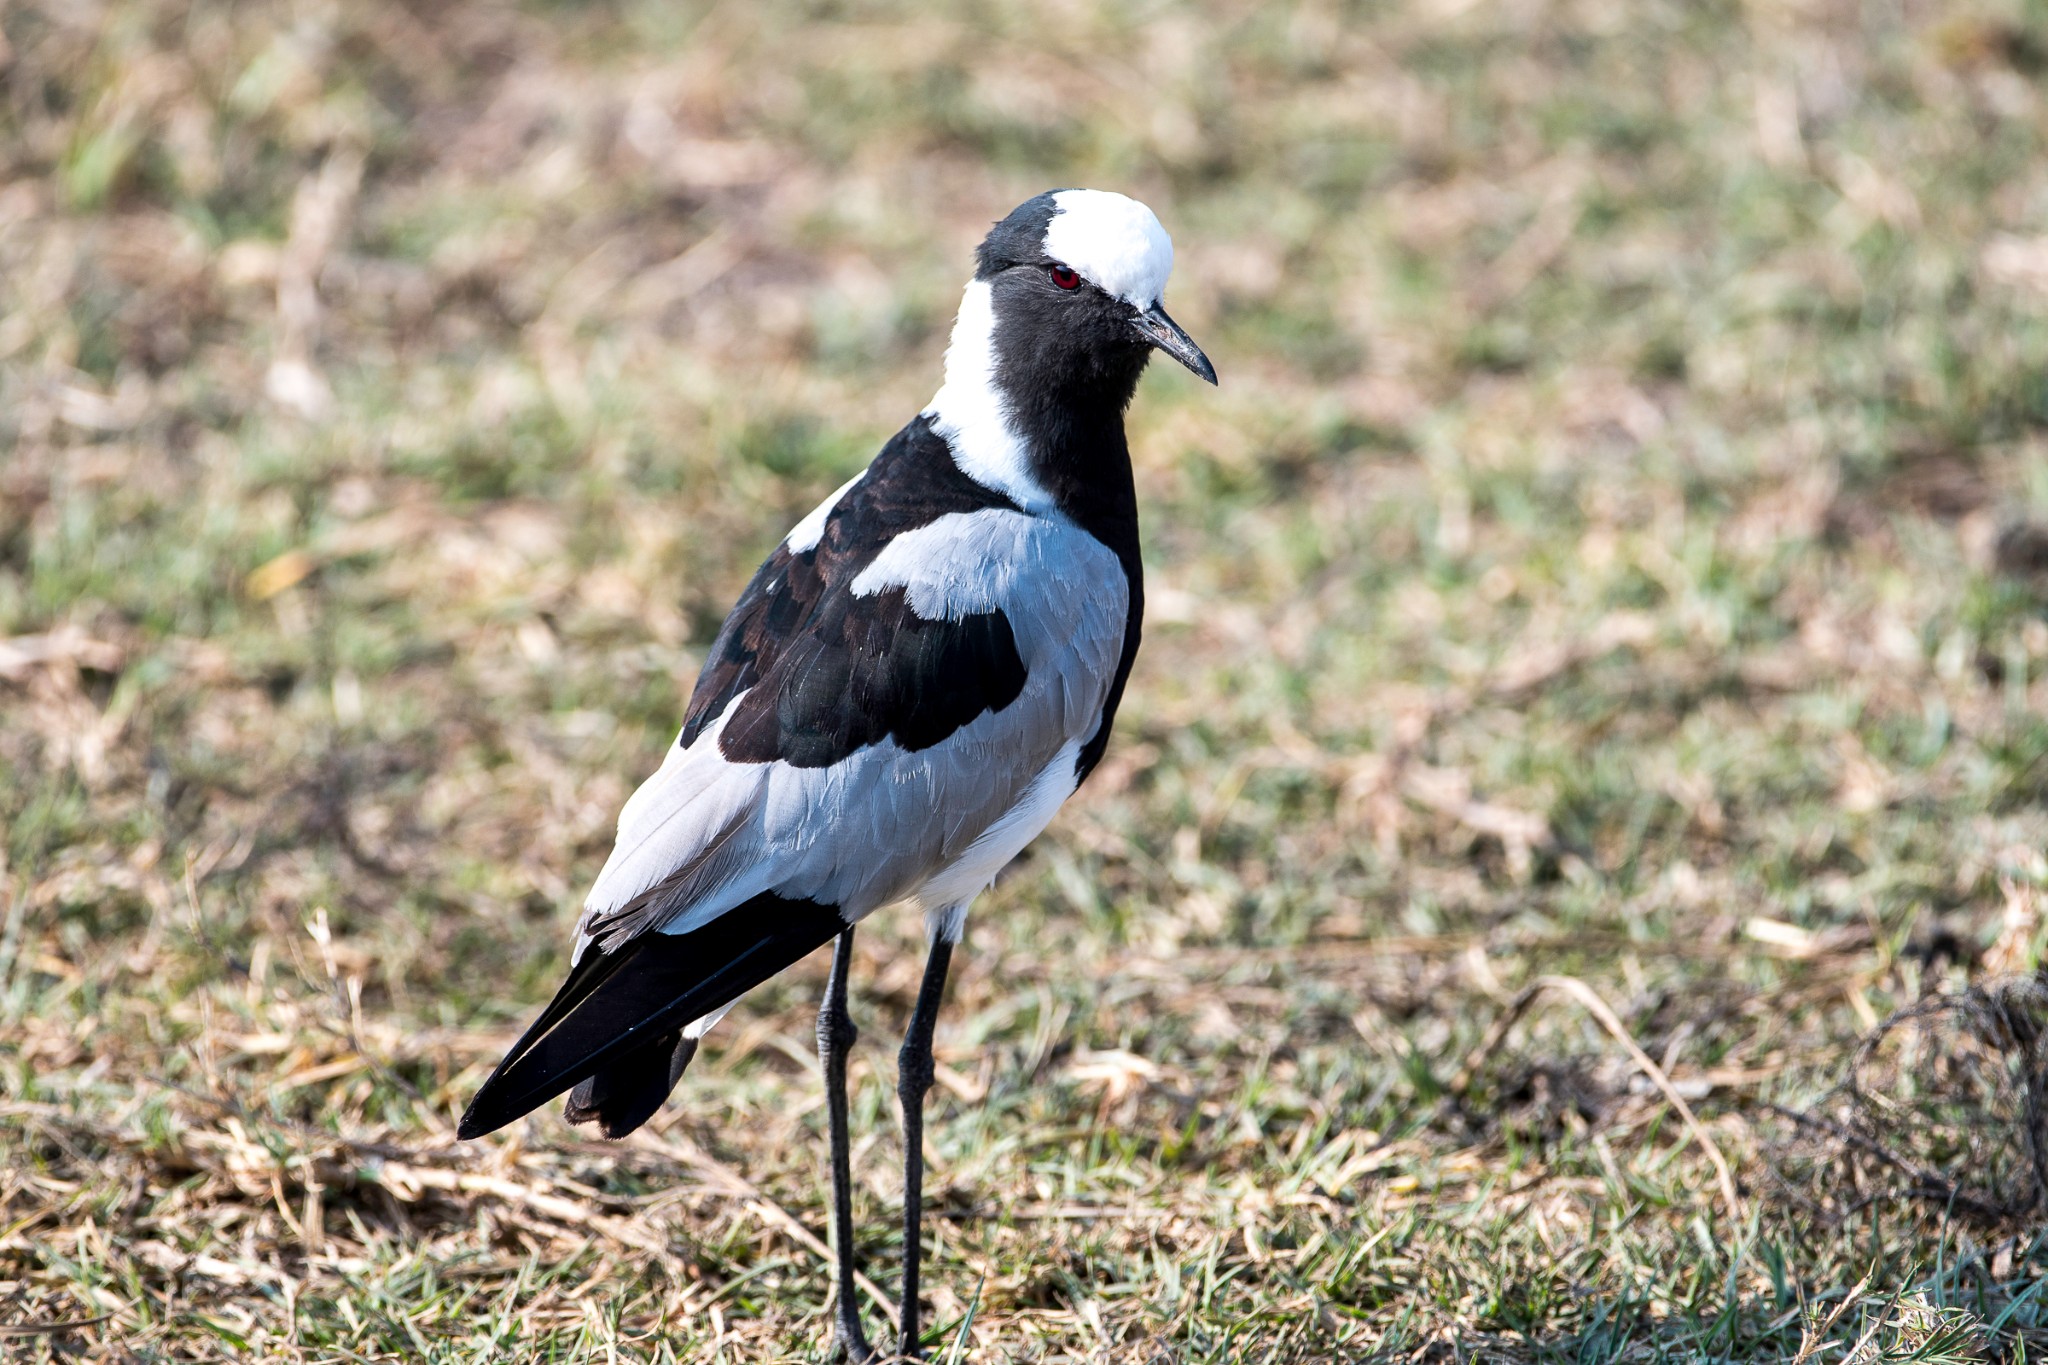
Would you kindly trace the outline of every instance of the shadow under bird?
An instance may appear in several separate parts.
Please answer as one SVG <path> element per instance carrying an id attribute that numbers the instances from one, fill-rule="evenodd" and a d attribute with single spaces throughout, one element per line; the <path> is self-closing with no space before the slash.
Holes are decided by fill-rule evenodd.
<path id="1" fill-rule="evenodd" d="M 1153 212 L 1119 193 L 1067 189 L 1037 195 L 996 224 L 979 247 L 933 402 L 889 441 L 868 468 L 803 518 L 761 566 L 718 633 L 666 760 L 622 808 L 616 845 L 585 902 L 568 980 L 475 1096 L 458 1128 L 463 1139 L 487 1134 L 567 1091 L 566 1118 L 620 1138 L 648 1120 L 675 1086 L 706 1032 L 745 991 L 836 939 L 817 1035 L 827 1091 L 839 1347 L 853 1361 L 877 1360 L 857 1311 L 852 1254 L 846 1059 L 857 1034 L 845 1004 L 854 926 L 879 907 L 907 901 L 925 912 L 930 953 L 899 1061 L 905 1156 L 904 1269 L 898 1354 L 918 1353 L 923 1101 L 933 1080 L 932 1035 L 949 964 L 971 903 L 1099 763 L 1140 639 L 1142 588 L 1136 504 L 1123 416 L 1152 350 L 1161 350 L 1213 385 L 1212 364 L 1161 306 L 1173 247 Z"/>

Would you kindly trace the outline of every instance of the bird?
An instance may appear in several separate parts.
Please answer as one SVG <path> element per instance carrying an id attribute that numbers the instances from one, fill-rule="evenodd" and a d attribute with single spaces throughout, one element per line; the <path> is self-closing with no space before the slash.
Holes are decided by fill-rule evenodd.
<path id="1" fill-rule="evenodd" d="M 1174 248 L 1156 214 L 1139 201 L 1108 190 L 1066 189 L 1041 192 L 995 223 L 978 246 L 932 402 L 886 442 L 868 466 L 802 518 L 761 564 L 716 635 L 662 764 L 623 805 L 614 848 L 585 898 L 566 980 L 473 1097 L 457 1128 L 464 1140 L 492 1132 L 566 1092 L 565 1118 L 618 1139 L 647 1122 L 675 1089 L 708 1030 L 748 991 L 829 943 L 834 949 L 816 1031 L 826 1093 L 836 1289 L 832 1354 L 856 1362 L 877 1360 L 855 1301 L 846 1063 L 858 1033 L 846 1004 L 855 927 L 875 910 L 904 903 L 923 912 L 928 946 L 923 976 L 898 1059 L 904 1138 L 903 1271 L 897 1358 L 918 1358 L 923 1104 L 934 1077 L 932 1038 L 952 957 L 971 905 L 1101 761 L 1139 644 L 1144 602 L 1137 505 L 1124 416 L 1154 350 L 1215 385 L 1214 365 L 1162 305 Z"/>

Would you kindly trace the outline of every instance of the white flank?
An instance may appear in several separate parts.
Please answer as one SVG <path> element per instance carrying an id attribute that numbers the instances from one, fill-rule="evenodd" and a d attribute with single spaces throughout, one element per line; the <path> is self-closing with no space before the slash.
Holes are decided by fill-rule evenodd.
<path id="1" fill-rule="evenodd" d="M 992 883 L 998 873 L 1041 832 L 1077 785 L 1076 763 L 1081 741 L 1071 738 L 1039 772 L 1012 807 L 994 823 L 954 862 L 942 869 L 917 890 L 916 899 L 928 916 L 957 907 L 957 919 L 934 927 L 951 929 L 948 939 L 957 942 L 964 923 L 966 904 Z"/>
<path id="2" fill-rule="evenodd" d="M 821 540 L 826 522 L 832 510 L 843 497 L 864 475 L 865 470 L 845 482 L 795 525 L 785 539 L 785 546 L 792 555 L 801 555 L 815 548 Z"/>
<path id="3" fill-rule="evenodd" d="M 1173 265 L 1172 241 L 1155 215 L 1146 205 L 1118 193 L 1090 190 L 1068 190 L 1053 197 L 1058 208 L 1045 233 L 1045 250 L 1050 257 L 1060 261 L 1106 292 L 1143 309 L 1159 303 Z"/>
<path id="4" fill-rule="evenodd" d="M 1053 507 L 1051 496 L 1031 475 L 1028 448 L 1010 425 L 1006 402 L 995 384 L 993 342 L 994 316 L 990 284 L 973 280 L 966 288 L 946 354 L 944 383 L 923 414 L 933 421 L 934 430 L 948 442 L 956 464 L 976 482 L 1000 492 L 1027 511 L 1045 511 Z"/>

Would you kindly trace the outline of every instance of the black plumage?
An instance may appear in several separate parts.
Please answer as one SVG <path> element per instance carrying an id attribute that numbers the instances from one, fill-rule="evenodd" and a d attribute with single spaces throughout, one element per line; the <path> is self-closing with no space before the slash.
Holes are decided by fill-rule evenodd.
<path id="1" fill-rule="evenodd" d="M 633 1052 L 606 1063 L 603 1069 L 586 1077 L 571 1090 L 563 1114 L 571 1124 L 596 1123 L 605 1138 L 624 1137 L 651 1118 L 674 1089 L 697 1050 L 697 1040 L 675 1029 Z"/>
<path id="2" fill-rule="evenodd" d="M 588 1117 L 604 1116 L 607 1136 L 619 1136 L 644 1122 L 668 1091 L 667 1085 L 639 1117 L 631 1118 L 651 1089 L 654 1067 L 682 1071 L 674 1056 L 683 1026 L 718 1010 L 835 937 L 846 928 L 837 907 L 765 893 L 685 934 L 643 933 L 607 952 L 595 941 L 588 946 L 551 1002 L 478 1091 L 458 1125 L 459 1138 L 488 1134 L 591 1077 L 601 1077 L 589 1098 Z"/>
<path id="3" fill-rule="evenodd" d="M 865 598 L 845 591 L 826 594 L 813 614 L 787 643 L 761 681 L 741 701 L 719 737 L 720 752 L 735 762 L 784 761 L 803 768 L 828 766 L 888 737 L 910 752 L 933 746 L 985 712 L 999 712 L 1020 694 L 1027 677 L 1008 618 L 999 610 L 930 621 L 911 611 L 904 589 L 894 588 Z"/>
<path id="4" fill-rule="evenodd" d="M 955 620 L 928 620 L 911 612 L 901 588 L 856 597 L 850 586 L 890 541 L 948 514 L 1015 507 L 1008 498 L 967 478 L 923 416 L 903 427 L 834 507 L 815 546 L 795 552 L 781 543 L 760 567 L 714 641 L 687 710 L 679 744 L 686 747 L 742 693 L 746 694 L 720 737 L 721 752 L 737 763 L 784 760 L 800 767 L 824 767 L 888 736 L 910 751 L 934 745 L 985 712 L 999 711 L 1016 698 L 1027 678 L 1009 622 L 998 612 L 972 614 Z"/>

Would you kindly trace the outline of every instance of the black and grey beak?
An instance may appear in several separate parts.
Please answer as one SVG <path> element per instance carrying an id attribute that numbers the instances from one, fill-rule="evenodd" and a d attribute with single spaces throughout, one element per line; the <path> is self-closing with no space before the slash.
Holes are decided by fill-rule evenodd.
<path id="1" fill-rule="evenodd" d="M 1218 382 L 1214 367 L 1204 353 L 1180 326 L 1171 319 L 1160 304 L 1139 311 L 1133 320 L 1134 329 L 1146 343 L 1160 349 L 1201 378 L 1214 386 Z"/>

